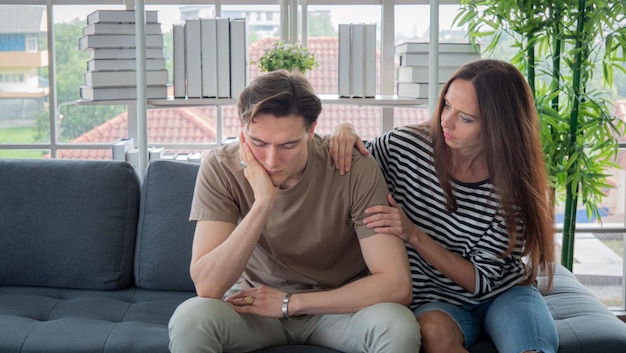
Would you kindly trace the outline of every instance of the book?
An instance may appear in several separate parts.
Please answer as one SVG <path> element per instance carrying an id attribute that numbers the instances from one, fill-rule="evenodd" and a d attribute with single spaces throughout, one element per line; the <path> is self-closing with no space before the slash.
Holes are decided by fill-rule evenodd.
<path id="1" fill-rule="evenodd" d="M 247 64 L 248 60 L 247 53 L 246 24 L 245 19 L 230 19 L 230 77 L 231 89 L 230 98 L 237 98 L 242 90 L 247 86 Z"/>
<path id="2" fill-rule="evenodd" d="M 78 46 L 81 51 L 94 48 L 136 48 L 136 43 L 135 34 L 92 34 L 90 35 L 84 35 L 79 39 Z M 164 43 L 162 34 L 145 34 L 145 44 L 146 48 L 163 48 Z"/>
<path id="3" fill-rule="evenodd" d="M 481 58 L 478 54 L 464 53 L 447 53 L 443 52 L 439 54 L 439 66 L 450 67 L 459 67 L 466 63 L 476 60 Z M 407 53 L 399 55 L 399 66 L 429 66 L 429 53 Z"/>
<path id="4" fill-rule="evenodd" d="M 87 61 L 87 71 L 128 70 L 136 70 L 136 59 L 92 59 Z M 162 70 L 166 69 L 165 64 L 165 58 L 155 58 L 151 59 L 145 59 L 145 66 L 146 70 Z"/>
<path id="5" fill-rule="evenodd" d="M 363 93 L 363 97 L 374 97 L 376 94 L 376 24 L 364 24 L 364 53 L 363 57 L 364 63 L 364 69 L 363 82 L 364 86 Z"/>
<path id="6" fill-rule="evenodd" d="M 139 148 L 137 147 L 132 147 L 126 154 L 126 161 L 134 167 L 132 168 L 138 169 L 139 167 Z"/>
<path id="7" fill-rule="evenodd" d="M 351 24 L 351 55 L 350 53 L 351 61 L 351 97 L 364 97 L 364 66 L 365 44 L 364 24 Z"/>
<path id="8" fill-rule="evenodd" d="M 109 87 L 132 86 L 136 86 L 136 70 L 131 70 L 125 71 L 120 70 L 116 71 L 104 70 L 106 71 L 88 71 L 84 73 L 85 86 L 98 87 Z M 167 70 L 146 70 L 146 85 L 150 86 L 155 85 L 168 85 L 168 74 Z"/>
<path id="9" fill-rule="evenodd" d="M 90 54 L 90 59 L 132 59 L 136 58 L 136 48 L 94 48 L 88 51 Z M 146 58 L 164 58 L 163 48 L 146 48 Z"/>
<path id="10" fill-rule="evenodd" d="M 185 66 L 186 70 L 187 94 L 187 98 L 199 98 L 202 96 L 201 67 L 201 50 L 200 27 L 200 19 L 188 19 L 185 23 Z"/>
<path id="11" fill-rule="evenodd" d="M 397 94 L 399 97 L 414 98 L 429 98 L 429 83 L 401 82 L 397 82 Z M 441 91 L 444 85 L 442 84 L 438 84 L 438 92 L 442 92 Z"/>
<path id="12" fill-rule="evenodd" d="M 112 147 L 112 159 L 117 160 L 126 161 L 126 155 L 128 151 L 134 147 L 134 142 L 133 138 L 122 138 L 113 142 Z"/>
<path id="13" fill-rule="evenodd" d="M 216 18 L 217 52 L 217 96 L 220 98 L 230 98 L 230 51 L 229 18 Z"/>
<path id="14" fill-rule="evenodd" d="M 135 23 L 135 10 L 106 10 L 100 9 L 90 13 L 87 17 L 87 25 L 98 23 Z M 154 23 L 158 22 L 158 11 L 145 11 L 145 23 Z"/>
<path id="15" fill-rule="evenodd" d="M 135 24 L 106 23 L 95 23 L 88 25 L 83 28 L 83 35 L 102 34 L 135 34 Z M 160 23 L 145 23 L 145 34 L 162 34 L 161 27 Z"/>
<path id="16" fill-rule="evenodd" d="M 217 47 L 216 20 L 213 18 L 208 19 L 200 19 L 201 35 L 201 55 L 202 97 L 217 97 Z"/>
<path id="17" fill-rule="evenodd" d="M 164 147 L 158 147 L 154 146 L 148 148 L 148 160 L 151 161 L 162 159 L 164 154 Z"/>
<path id="18" fill-rule="evenodd" d="M 424 83 L 429 82 L 430 70 L 429 66 L 401 66 L 396 68 L 396 82 L 413 82 Z M 456 67 L 441 67 L 440 65 L 438 73 L 438 79 L 439 83 L 445 83 L 455 73 L 458 68 Z"/>
<path id="19" fill-rule="evenodd" d="M 351 93 L 351 59 L 350 55 L 351 49 L 351 33 L 350 24 L 339 24 L 338 27 L 338 68 L 338 91 L 340 97 L 350 97 Z"/>
<path id="20" fill-rule="evenodd" d="M 439 52 L 470 53 L 475 54 L 480 53 L 480 44 L 473 45 L 469 43 L 439 43 L 438 48 Z M 395 54 L 398 55 L 410 53 L 430 52 L 430 43 L 426 42 L 405 42 L 395 46 Z"/>
<path id="21" fill-rule="evenodd" d="M 137 98 L 137 87 L 98 87 L 80 86 L 80 92 L 81 98 L 85 100 L 95 101 L 112 100 L 132 100 Z M 150 86 L 146 87 L 146 97 L 149 99 L 165 99 L 167 96 L 167 86 L 163 85 L 159 86 Z"/>
<path id="22" fill-rule="evenodd" d="M 184 25 L 173 25 L 173 80 L 174 98 L 182 98 L 186 97 L 185 58 L 185 40 Z"/>

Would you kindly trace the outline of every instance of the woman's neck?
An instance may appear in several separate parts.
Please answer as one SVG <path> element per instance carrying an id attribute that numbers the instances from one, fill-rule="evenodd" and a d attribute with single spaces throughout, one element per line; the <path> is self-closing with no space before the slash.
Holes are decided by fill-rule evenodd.
<path id="1" fill-rule="evenodd" d="M 489 171 L 486 159 L 482 153 L 476 154 L 467 154 L 459 153 L 459 151 L 451 151 L 452 153 L 451 158 L 450 173 L 457 181 L 468 183 L 480 182 L 489 178 Z"/>

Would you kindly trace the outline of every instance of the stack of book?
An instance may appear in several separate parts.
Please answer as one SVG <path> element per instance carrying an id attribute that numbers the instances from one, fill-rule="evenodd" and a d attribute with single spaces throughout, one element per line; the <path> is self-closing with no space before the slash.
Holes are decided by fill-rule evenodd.
<path id="1" fill-rule="evenodd" d="M 407 42 L 395 46 L 395 53 L 399 58 L 399 64 L 396 74 L 396 83 L 397 95 L 400 97 L 415 98 L 428 98 L 429 84 L 429 43 L 423 42 Z M 437 89 L 439 93 L 446 82 L 456 71 L 459 67 L 468 62 L 480 59 L 479 46 L 466 43 L 439 43 L 439 65 Z"/>
<path id="2" fill-rule="evenodd" d="M 87 16 L 87 24 L 83 29 L 83 36 L 78 40 L 79 51 L 90 51 L 90 57 L 87 63 L 87 70 L 84 75 L 84 81 L 85 85 L 80 88 L 81 98 L 85 100 L 119 100 L 136 99 L 136 53 L 135 14 L 133 10 L 96 10 Z M 164 42 L 157 11 L 145 11 L 146 91 L 147 98 L 167 98 L 168 74 L 163 53 Z"/>
<path id="3" fill-rule="evenodd" d="M 245 19 L 233 18 L 201 18 L 199 19 L 187 19 L 183 25 L 173 25 L 173 70 L 174 98 L 237 98 L 248 82 L 248 66 L 246 24 Z"/>
<path id="4" fill-rule="evenodd" d="M 376 93 L 376 24 L 361 24 L 339 24 L 339 64 L 338 71 L 339 77 L 338 88 L 340 97 L 362 97 L 367 98 L 374 97 Z"/>

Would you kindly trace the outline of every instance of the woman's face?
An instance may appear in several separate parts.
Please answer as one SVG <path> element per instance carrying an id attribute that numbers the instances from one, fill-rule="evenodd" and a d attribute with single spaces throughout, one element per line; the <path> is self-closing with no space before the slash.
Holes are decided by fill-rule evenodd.
<path id="1" fill-rule="evenodd" d="M 449 148 L 466 153 L 474 153 L 482 151 L 482 144 L 480 114 L 476 92 L 472 83 L 468 81 L 460 79 L 455 79 L 450 85 L 444 97 L 444 107 L 441 113 L 441 125 L 446 144 Z"/>

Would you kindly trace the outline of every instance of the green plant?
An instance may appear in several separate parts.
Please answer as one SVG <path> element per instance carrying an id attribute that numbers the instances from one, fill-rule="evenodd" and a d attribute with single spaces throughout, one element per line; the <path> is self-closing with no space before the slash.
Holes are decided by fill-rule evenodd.
<path id="1" fill-rule="evenodd" d="M 297 44 L 290 43 L 286 43 L 283 41 L 277 41 L 269 48 L 265 49 L 263 55 L 257 60 L 252 60 L 250 64 L 257 65 L 262 72 L 268 72 L 280 69 L 287 69 L 288 71 L 292 71 L 296 70 L 304 74 L 309 70 L 315 69 L 318 65 L 315 59 L 314 53 L 308 51 L 308 49 Z"/>
<path id="2" fill-rule="evenodd" d="M 517 54 L 510 60 L 523 71 L 533 91 L 537 108 L 541 121 L 541 132 L 544 152 L 554 196 L 565 193 L 565 209 L 561 263 L 572 271 L 577 204 L 581 203 L 585 206 L 589 217 L 601 220 L 599 205 L 604 195 L 603 188 L 610 188 L 607 178 L 610 168 L 616 167 L 615 160 L 618 150 L 618 136 L 623 133 L 623 123 L 611 114 L 608 89 L 613 85 L 613 69 L 624 70 L 626 41 L 625 12 L 626 1 L 581 0 L 546 1 L 542 0 L 461 0 L 461 8 L 455 20 L 458 25 L 467 24 L 473 42 L 481 38 L 492 38 L 485 50 L 493 51 L 504 34 L 513 38 Z M 601 66 L 602 80 L 606 89 L 592 89 L 589 84 L 594 75 L 597 63 Z"/>

